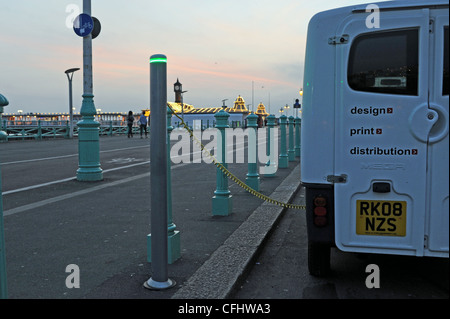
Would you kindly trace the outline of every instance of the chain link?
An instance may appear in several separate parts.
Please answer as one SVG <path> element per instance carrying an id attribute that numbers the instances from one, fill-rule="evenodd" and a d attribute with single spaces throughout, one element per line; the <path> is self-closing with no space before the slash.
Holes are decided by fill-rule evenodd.
<path id="1" fill-rule="evenodd" d="M 200 148 L 211 160 L 217 168 L 219 168 L 222 172 L 224 174 L 239 186 L 251 194 L 267 202 L 290 209 L 303 210 L 307 209 L 305 205 L 298 205 L 287 203 L 282 202 L 271 198 L 253 189 L 247 185 L 238 178 L 233 174 L 221 163 L 213 156 L 197 138 L 181 117 L 177 114 L 175 112 L 169 104 L 168 106 L 172 111 L 175 116 L 181 121 L 181 125 L 187 130 L 191 138 Z"/>

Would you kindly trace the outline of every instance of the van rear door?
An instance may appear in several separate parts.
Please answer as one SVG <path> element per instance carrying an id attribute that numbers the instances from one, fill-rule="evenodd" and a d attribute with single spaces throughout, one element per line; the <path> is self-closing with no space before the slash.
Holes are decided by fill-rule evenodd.
<path id="1" fill-rule="evenodd" d="M 430 63 L 430 69 L 433 73 L 430 77 L 429 87 L 430 89 L 430 108 L 438 113 L 438 120 L 432 129 L 429 136 L 428 155 L 428 176 L 427 184 L 430 214 L 426 222 L 426 232 L 425 255 L 436 256 L 448 256 L 449 246 L 449 139 L 448 131 L 449 129 L 449 11 L 448 10 L 431 10 L 431 47 L 434 58 L 434 63 Z"/>
<path id="2" fill-rule="evenodd" d="M 409 9 L 385 11 L 380 12 L 380 25 L 372 29 L 366 23 L 368 13 L 352 13 L 339 27 L 335 36 L 336 56 L 335 155 L 335 175 L 328 178 L 335 183 L 335 213 L 336 245 L 342 250 L 423 256 L 429 207 L 429 186 L 435 176 L 428 174 L 429 151 L 429 137 L 440 116 L 442 101 L 436 100 L 435 107 L 430 107 L 428 95 L 431 87 L 429 65 L 433 65 L 433 58 L 430 54 L 430 9 Z M 444 155 L 445 149 L 436 145 L 436 154 Z M 438 222 L 434 219 L 430 219 L 430 230 Z M 448 176 L 447 172 L 447 204 L 448 208 Z M 445 142 L 442 137 L 438 143 Z"/>

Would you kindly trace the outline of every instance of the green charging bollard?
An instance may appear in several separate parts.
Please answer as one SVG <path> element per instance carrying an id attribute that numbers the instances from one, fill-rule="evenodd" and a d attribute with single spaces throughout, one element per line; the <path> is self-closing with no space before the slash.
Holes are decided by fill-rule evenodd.
<path id="1" fill-rule="evenodd" d="M 228 216 L 232 211 L 232 197 L 231 193 L 228 188 L 228 179 L 226 175 L 217 167 L 216 183 L 216 187 L 217 186 L 212 199 L 212 216 Z M 226 169 L 227 168 L 226 157 L 226 129 L 229 128 L 228 122 L 229 114 L 222 109 L 222 110 L 215 114 L 216 121 L 217 135 L 218 133 L 217 149 L 219 153 L 218 159 Z"/>
<path id="2" fill-rule="evenodd" d="M 151 149 L 150 156 L 150 163 L 151 205 L 150 209 L 151 215 L 151 253 L 152 277 L 144 283 L 144 287 L 153 290 L 161 290 L 168 289 L 175 286 L 176 282 L 168 277 L 168 219 L 168 172 L 167 125 L 167 57 L 162 54 L 155 54 L 150 57 L 150 105 L 151 115 L 150 119 L 151 123 L 150 140 Z"/>
<path id="3" fill-rule="evenodd" d="M 249 132 L 248 145 L 248 172 L 246 176 L 246 185 L 255 190 L 259 191 L 260 182 L 260 178 L 258 173 L 257 166 L 258 159 L 257 158 L 258 151 L 257 126 L 258 128 L 257 122 L 258 116 L 252 112 L 247 118 L 247 124 Z"/>

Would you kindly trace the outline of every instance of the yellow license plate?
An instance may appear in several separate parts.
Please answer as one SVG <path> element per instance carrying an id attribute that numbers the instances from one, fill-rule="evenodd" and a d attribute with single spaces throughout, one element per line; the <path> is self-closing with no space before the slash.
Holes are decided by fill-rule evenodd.
<path id="1" fill-rule="evenodd" d="M 407 205 L 406 201 L 387 201 L 365 200 L 356 200 L 356 233 L 359 235 L 395 236 L 406 236 L 406 219 Z"/>

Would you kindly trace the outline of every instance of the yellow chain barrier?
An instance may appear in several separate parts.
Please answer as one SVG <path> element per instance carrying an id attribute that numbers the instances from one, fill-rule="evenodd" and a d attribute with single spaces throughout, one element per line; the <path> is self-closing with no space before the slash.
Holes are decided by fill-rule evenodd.
<path id="1" fill-rule="evenodd" d="M 181 125 L 187 130 L 189 134 L 191 139 L 200 147 L 201 151 L 209 157 L 216 167 L 220 169 L 224 174 L 239 186 L 251 194 L 267 202 L 290 209 L 305 210 L 307 206 L 303 205 L 297 205 L 288 203 L 284 203 L 277 200 L 271 198 L 251 188 L 243 182 L 233 174 L 225 167 L 213 156 L 197 138 L 181 117 L 177 114 L 175 112 L 169 104 L 168 106 L 172 111 L 175 116 L 181 121 Z"/>

